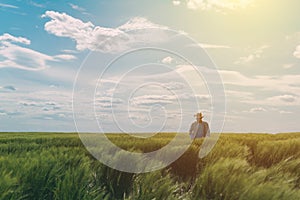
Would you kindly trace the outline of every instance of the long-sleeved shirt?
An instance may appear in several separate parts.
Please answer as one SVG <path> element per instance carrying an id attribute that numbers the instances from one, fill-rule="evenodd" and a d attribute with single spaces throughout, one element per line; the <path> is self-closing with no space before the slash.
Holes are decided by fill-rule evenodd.
<path id="1" fill-rule="evenodd" d="M 196 121 L 194 122 L 193 122 L 190 128 L 189 132 L 191 139 L 204 137 L 209 136 L 210 136 L 210 131 L 208 123 L 204 121 L 201 122 L 203 123 L 200 123 Z"/>

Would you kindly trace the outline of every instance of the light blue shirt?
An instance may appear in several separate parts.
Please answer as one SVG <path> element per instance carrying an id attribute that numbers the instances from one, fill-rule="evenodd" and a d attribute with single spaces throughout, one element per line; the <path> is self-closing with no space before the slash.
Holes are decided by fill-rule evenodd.
<path id="1" fill-rule="evenodd" d="M 190 128 L 189 132 L 191 139 L 205 137 L 205 136 L 209 137 L 210 135 L 210 131 L 209 126 L 207 122 L 202 121 L 202 123 L 200 123 L 196 121 L 194 122 L 193 122 Z"/>

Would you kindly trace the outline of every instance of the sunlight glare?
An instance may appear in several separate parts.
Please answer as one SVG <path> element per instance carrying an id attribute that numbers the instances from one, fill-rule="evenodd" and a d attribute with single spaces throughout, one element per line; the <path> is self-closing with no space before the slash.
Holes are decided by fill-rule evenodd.
<path id="1" fill-rule="evenodd" d="M 236 9 L 245 8 L 252 4 L 254 0 L 205 0 L 207 1 L 201 0 L 189 0 L 188 3 L 188 7 L 192 9 L 202 8 L 203 9 L 209 9 L 213 8 L 222 9 L 222 8 L 234 10 Z"/>

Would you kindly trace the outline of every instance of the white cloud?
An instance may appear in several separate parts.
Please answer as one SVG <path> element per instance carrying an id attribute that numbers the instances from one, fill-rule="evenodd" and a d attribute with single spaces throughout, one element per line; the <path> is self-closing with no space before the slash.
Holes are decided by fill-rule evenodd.
<path id="1" fill-rule="evenodd" d="M 103 106 L 107 106 L 111 107 L 110 106 L 115 104 L 119 104 L 123 103 L 123 100 L 119 98 L 115 98 L 107 96 L 101 96 L 103 97 L 98 97 L 95 99 L 95 103 L 98 105 Z"/>
<path id="2" fill-rule="evenodd" d="M 226 9 L 233 10 L 237 9 L 244 8 L 248 7 L 253 1 L 254 0 L 242 0 L 238 1 L 234 0 L 187 0 L 187 7 L 190 9 L 194 10 L 198 9 L 205 10 L 209 10 L 213 9 L 219 11 L 222 9 Z"/>
<path id="3" fill-rule="evenodd" d="M 191 46 L 200 46 L 201 48 L 208 49 L 228 49 L 232 47 L 225 45 L 210 44 L 204 43 L 199 43 Z"/>
<path id="4" fill-rule="evenodd" d="M 45 5 L 37 3 L 33 1 L 32 1 L 27 2 L 31 5 L 32 5 L 39 8 L 44 8 L 45 6 Z"/>
<path id="5" fill-rule="evenodd" d="M 194 72 L 195 70 L 194 66 L 190 65 L 177 65 L 175 71 L 176 72 L 182 74 L 180 73 L 189 72 Z"/>
<path id="6" fill-rule="evenodd" d="M 295 95 L 286 94 L 282 95 L 273 96 L 263 99 L 255 99 L 255 98 L 247 100 L 243 100 L 240 102 L 257 105 L 274 106 L 280 107 L 281 106 L 298 106 L 300 105 L 300 101 L 299 97 Z"/>
<path id="7" fill-rule="evenodd" d="M 160 25 L 152 23 L 152 22 L 145 18 L 139 17 L 135 17 L 126 22 L 125 24 L 118 27 L 116 29 L 123 31 L 133 31 L 141 29 L 156 29 L 154 28 L 166 29 L 167 27 Z"/>
<path id="8" fill-rule="evenodd" d="M 163 85 L 168 88 L 168 89 L 173 91 L 174 90 L 180 90 L 185 88 L 186 86 L 184 83 L 180 82 L 176 82 L 172 81 L 174 82 L 170 82 Z"/>
<path id="9" fill-rule="evenodd" d="M 248 63 L 254 60 L 255 58 L 256 57 L 252 54 L 249 54 L 251 55 L 241 57 L 233 64 L 243 64 Z"/>
<path id="10" fill-rule="evenodd" d="M 165 64 L 171 64 L 173 60 L 173 58 L 169 56 L 168 56 L 164 58 L 163 58 L 161 62 Z"/>
<path id="11" fill-rule="evenodd" d="M 251 79 L 245 76 L 239 72 L 235 71 L 224 70 L 220 70 L 219 72 L 222 78 L 224 83 L 236 85 L 244 85 L 251 86 L 249 85 L 253 84 L 251 80 Z"/>
<path id="12" fill-rule="evenodd" d="M 293 112 L 282 110 L 280 110 L 279 113 L 282 114 L 291 114 Z"/>
<path id="13" fill-rule="evenodd" d="M 268 90 L 278 92 L 287 92 L 287 91 L 296 95 L 300 93 L 300 87 L 297 87 L 297 84 L 300 84 L 300 75 L 293 75 L 271 76 L 260 76 L 248 77 L 240 73 L 241 72 L 233 71 L 219 70 L 219 72 L 223 80 L 223 83 L 231 85 L 243 86 L 248 87 L 257 87 L 263 90 Z"/>
<path id="14" fill-rule="evenodd" d="M 262 54 L 263 54 L 265 49 L 269 48 L 269 46 L 268 45 L 264 45 L 254 50 L 251 51 L 254 51 L 250 54 L 249 55 L 240 57 L 237 61 L 234 62 L 234 64 L 244 64 L 249 63 L 255 60 L 256 59 L 257 59 L 261 58 Z"/>
<path id="15" fill-rule="evenodd" d="M 11 8 L 17 9 L 19 7 L 9 4 L 0 3 L 0 7 Z"/>
<path id="16" fill-rule="evenodd" d="M 41 104 L 35 101 L 23 101 L 19 102 L 20 105 L 27 106 L 37 107 L 41 106 Z"/>
<path id="17" fill-rule="evenodd" d="M 77 5 L 70 3 L 68 4 L 70 5 L 72 9 L 82 12 L 86 10 L 85 9 Z"/>
<path id="18" fill-rule="evenodd" d="M 40 115 L 47 114 L 51 114 L 55 115 L 61 113 L 65 114 L 67 116 L 71 117 L 72 113 L 72 109 L 71 104 L 72 94 L 70 91 L 58 89 L 40 88 L 41 89 L 36 88 L 30 89 L 22 88 L 17 92 L 13 92 L 9 93 L 1 98 L 1 106 L 5 107 L 7 115 L 19 114 L 20 118 L 25 116 L 28 120 L 34 117 L 39 117 Z"/>
<path id="19" fill-rule="evenodd" d="M 2 44 L 0 47 L 0 55 L 5 58 L 4 60 L 0 61 L 0 68 L 7 67 L 11 67 L 26 70 L 31 70 L 31 71 L 44 69 L 48 67 L 47 66 L 46 62 L 54 60 L 52 57 L 33 50 L 12 44 L 8 44 L 4 45 Z"/>
<path id="20" fill-rule="evenodd" d="M 199 102 L 207 101 L 211 99 L 211 95 L 207 94 L 194 94 L 196 95 L 191 95 L 196 97 L 201 101 Z"/>
<path id="21" fill-rule="evenodd" d="M 190 73 L 195 74 L 195 71 L 196 69 L 200 71 L 200 72 L 211 73 L 215 73 L 217 72 L 216 69 L 211 69 L 207 67 L 203 66 L 199 66 L 187 64 L 183 64 L 181 65 L 177 65 L 174 71 L 181 74 L 186 73 Z"/>
<path id="22" fill-rule="evenodd" d="M 157 104 L 159 105 L 172 104 L 175 99 L 176 101 L 176 96 L 174 95 L 141 95 L 143 96 L 138 96 L 131 99 L 130 100 L 130 104 L 136 106 L 148 106 Z"/>
<path id="23" fill-rule="evenodd" d="M 47 99 L 40 99 L 36 98 L 35 100 L 29 100 L 21 101 L 18 103 L 24 107 L 24 108 L 29 107 L 31 109 L 42 109 L 40 110 L 48 112 L 53 111 L 60 110 L 62 109 L 58 103 L 51 101 L 47 101 Z"/>
<path id="24" fill-rule="evenodd" d="M 296 48 L 296 49 L 293 54 L 296 58 L 300 58 L 300 46 L 299 44 Z"/>
<path id="25" fill-rule="evenodd" d="M 296 96 L 292 95 L 285 94 L 285 95 L 274 96 L 267 99 L 268 101 L 278 104 L 285 104 L 283 105 L 292 104 L 299 103 L 298 100 L 298 98 Z"/>
<path id="26" fill-rule="evenodd" d="M 300 105 L 298 96 L 300 93 L 300 75 L 295 74 L 291 75 L 263 76 L 246 76 L 238 71 L 220 70 L 218 72 L 221 77 L 226 89 L 226 95 L 229 100 L 235 100 L 237 97 L 240 103 L 241 102 L 249 104 L 262 105 L 286 106 L 293 105 Z M 189 65 L 178 65 L 175 71 L 181 74 L 186 74 L 187 77 L 189 73 L 190 74 L 195 74 L 193 66 Z M 284 94 L 263 99 L 259 98 L 256 98 L 257 95 L 266 91 L 271 92 L 271 94 Z M 200 71 L 204 70 L 203 71 L 209 74 L 209 70 L 202 67 Z M 231 87 L 235 87 L 235 91 L 232 91 Z M 288 92 L 290 94 L 285 94 Z"/>
<path id="27" fill-rule="evenodd" d="M 41 17 L 47 17 L 51 18 L 51 21 L 47 22 L 44 27 L 45 27 L 45 30 L 57 36 L 64 37 L 69 37 L 73 39 L 77 42 L 77 49 L 82 50 L 86 49 L 89 45 L 90 41 L 93 36 L 94 25 L 90 22 L 85 23 L 78 19 L 72 17 L 64 13 L 61 13 L 53 11 L 46 11 L 46 13 Z"/>
<path id="28" fill-rule="evenodd" d="M 151 120 L 151 119 L 148 114 L 149 113 L 144 114 L 146 113 L 135 112 L 131 112 L 128 117 L 132 120 L 137 121 L 135 120 L 141 121 L 145 121 L 147 122 Z"/>
<path id="29" fill-rule="evenodd" d="M 178 0 L 174 0 L 172 1 L 173 5 L 177 6 L 181 4 L 182 3 Z"/>
<path id="30" fill-rule="evenodd" d="M 59 55 L 54 56 L 52 57 L 58 59 L 63 60 L 73 60 L 77 58 L 73 55 L 67 54 L 61 54 Z"/>
<path id="31" fill-rule="evenodd" d="M 289 69 L 295 66 L 295 64 L 290 64 L 292 63 L 288 64 L 284 64 L 283 67 L 285 69 Z"/>
<path id="32" fill-rule="evenodd" d="M 45 30 L 50 33 L 60 37 L 67 37 L 73 39 L 76 43 L 76 48 L 81 51 L 87 49 L 94 51 L 106 52 L 116 52 L 121 51 L 127 49 L 132 46 L 136 45 L 140 43 L 144 43 L 164 41 L 167 37 L 163 37 L 163 31 L 166 27 L 155 24 L 144 18 L 138 17 L 134 18 L 130 20 L 126 23 L 116 28 L 108 28 L 104 27 L 96 26 L 90 22 L 84 22 L 80 20 L 66 14 L 53 11 L 47 11 L 41 17 L 47 17 L 51 19 L 49 22 L 45 23 Z M 159 33 L 159 35 L 155 35 L 154 33 Z M 149 30 L 153 28 L 153 31 Z"/>
<path id="33" fill-rule="evenodd" d="M 223 70 L 217 70 L 222 79 L 222 81 L 226 86 L 229 91 L 226 90 L 226 96 L 230 97 L 231 96 L 239 97 L 240 99 L 249 100 L 254 98 L 254 93 L 249 92 L 251 89 L 263 92 L 264 91 L 269 91 L 277 93 L 284 93 L 288 92 L 296 96 L 300 93 L 300 75 L 295 74 L 289 75 L 264 76 L 247 76 L 237 71 Z M 189 78 L 188 80 L 192 80 L 191 83 L 196 83 L 190 76 L 190 75 L 196 74 L 194 66 L 190 65 L 177 65 L 174 71 L 175 72 Z M 197 66 L 197 67 L 204 75 L 208 75 L 216 71 L 205 67 Z M 236 86 L 241 89 L 234 89 L 237 91 L 232 91 L 231 86 Z M 202 80 L 201 76 L 195 80 Z M 203 83 L 200 81 L 198 81 L 198 84 Z"/>
<path id="34" fill-rule="evenodd" d="M 254 94 L 250 92 L 245 91 L 229 90 L 225 90 L 226 97 L 230 99 L 237 99 L 237 97 L 240 101 L 240 99 L 245 100 L 249 100 L 253 99 L 253 96 Z"/>
<path id="35" fill-rule="evenodd" d="M 73 54 L 77 53 L 79 52 L 75 50 L 65 49 L 60 51 L 64 53 Z"/>
<path id="36" fill-rule="evenodd" d="M 7 116 L 7 113 L 2 111 L 0 111 L 0 116 Z"/>
<path id="37" fill-rule="evenodd" d="M 76 58 L 74 56 L 70 55 L 63 54 L 63 55 L 50 56 L 34 50 L 14 44 L 14 43 L 18 43 L 22 45 L 29 45 L 32 43 L 29 39 L 22 37 L 16 37 L 6 33 L 0 36 L 0 59 L 2 56 L 2 60 L 0 62 L 0 68 L 4 68 L 9 67 L 15 68 L 32 71 L 41 70 L 49 67 L 47 62 L 52 61 L 68 60 Z"/>
<path id="38" fill-rule="evenodd" d="M 30 40 L 26 39 L 28 38 L 20 37 L 16 37 L 11 35 L 7 33 L 4 33 L 4 34 L 0 36 L 0 43 L 5 43 L 6 45 L 8 41 L 9 43 L 13 42 L 16 43 L 20 43 L 28 45 L 31 43 Z"/>
<path id="39" fill-rule="evenodd" d="M 260 107 L 255 107 L 250 109 L 250 113 L 263 112 L 268 111 L 264 108 Z"/>

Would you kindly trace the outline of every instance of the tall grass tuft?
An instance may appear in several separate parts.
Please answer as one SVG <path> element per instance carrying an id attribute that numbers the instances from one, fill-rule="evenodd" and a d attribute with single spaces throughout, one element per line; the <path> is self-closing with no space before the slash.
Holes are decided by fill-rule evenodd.
<path id="1" fill-rule="evenodd" d="M 103 165 L 90 154 L 83 146 L 77 134 L 67 133 L 0 133 L 0 200 L 36 200 L 40 199 L 47 200 L 60 199 L 104 200 L 119 199 L 138 199 L 142 200 L 155 199 L 204 199 L 240 200 L 279 199 L 300 200 L 300 133 L 291 133 L 274 135 L 264 134 L 223 134 L 210 153 L 206 157 L 199 159 L 198 154 L 204 139 L 196 139 L 182 156 L 165 168 L 157 171 L 143 174 L 137 174 L 122 172 Z M 134 152 L 148 152 L 156 150 L 169 143 L 174 137 L 175 133 L 162 133 L 148 139 L 136 139 L 120 134 L 107 134 L 111 141 L 122 148 Z M 108 160 L 113 160 L 112 164 L 119 165 L 128 160 L 123 154 L 112 151 L 110 155 L 106 155 Z M 184 141 L 180 140 L 170 151 L 164 154 L 158 155 L 162 160 L 183 148 Z M 138 166 L 138 163 L 131 159 L 128 166 Z"/>

